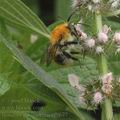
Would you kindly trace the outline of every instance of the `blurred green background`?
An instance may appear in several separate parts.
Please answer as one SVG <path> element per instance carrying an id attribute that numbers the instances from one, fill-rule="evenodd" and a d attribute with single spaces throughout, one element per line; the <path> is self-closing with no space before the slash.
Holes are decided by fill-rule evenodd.
<path id="1" fill-rule="evenodd" d="M 71 9 L 70 5 L 71 7 L 70 3 L 71 5 L 71 0 L 22 0 L 26 5 L 32 9 L 32 11 L 33 11 L 43 20 L 46 25 L 49 25 L 61 17 L 61 18 L 66 19 L 69 15 L 70 9 Z"/>

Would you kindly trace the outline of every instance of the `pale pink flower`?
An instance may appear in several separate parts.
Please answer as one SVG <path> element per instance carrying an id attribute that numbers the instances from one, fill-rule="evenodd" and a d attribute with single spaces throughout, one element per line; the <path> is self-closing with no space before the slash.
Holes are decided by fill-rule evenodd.
<path id="1" fill-rule="evenodd" d="M 69 74 L 68 76 L 68 80 L 71 86 L 77 88 L 75 87 L 79 87 L 79 77 L 74 74 Z"/>
<path id="2" fill-rule="evenodd" d="M 103 92 L 107 95 L 110 95 L 112 91 L 112 87 L 113 88 L 111 84 L 104 84 L 102 87 Z"/>
<path id="3" fill-rule="evenodd" d="M 78 35 L 81 36 L 82 32 L 80 23 L 79 25 L 78 23 L 76 26 L 75 24 L 75 28 L 76 30 Z"/>
<path id="4" fill-rule="evenodd" d="M 85 41 L 87 43 L 85 43 L 87 47 L 91 48 L 95 46 L 95 40 L 93 39 L 89 39 Z"/>
<path id="5" fill-rule="evenodd" d="M 120 45 L 120 32 L 116 32 L 113 38 L 113 41 Z"/>
<path id="6" fill-rule="evenodd" d="M 102 87 L 103 92 L 107 95 L 110 95 L 112 91 L 112 87 L 113 89 L 112 84 L 113 77 L 111 72 L 106 74 L 102 77 L 103 86 Z"/>
<path id="7" fill-rule="evenodd" d="M 80 95 L 79 98 L 80 105 L 81 104 L 83 104 L 84 106 L 85 102 L 85 98 L 84 97 Z"/>
<path id="8" fill-rule="evenodd" d="M 99 54 L 104 52 L 104 50 L 101 46 L 97 46 L 96 49 L 96 54 Z"/>
<path id="9" fill-rule="evenodd" d="M 102 32 L 106 34 L 108 34 L 108 32 L 112 29 L 106 25 L 104 25 L 102 29 Z"/>
<path id="10" fill-rule="evenodd" d="M 105 84 L 111 84 L 113 79 L 112 73 L 111 72 L 106 74 L 102 77 L 103 86 Z"/>
<path id="11" fill-rule="evenodd" d="M 77 88 L 81 94 L 85 94 L 84 93 L 86 89 L 85 87 L 79 84 L 79 86 L 77 86 Z"/>
<path id="12" fill-rule="evenodd" d="M 103 99 L 102 94 L 101 92 L 97 92 L 94 94 L 94 98 L 93 98 L 95 103 L 97 104 L 101 103 Z"/>
<path id="13" fill-rule="evenodd" d="M 83 41 L 85 39 L 87 38 L 87 35 L 84 31 L 83 33 L 82 27 L 80 23 L 82 23 L 82 21 L 81 19 L 78 23 L 78 24 L 75 25 L 75 30 L 76 28 L 77 33 Z"/>
<path id="14" fill-rule="evenodd" d="M 105 24 L 102 28 L 102 31 L 98 33 L 98 39 L 100 43 L 106 43 L 108 40 L 108 35 L 107 35 L 110 30 L 111 30 L 110 27 L 109 27 L 106 25 Z"/>
<path id="15" fill-rule="evenodd" d="M 79 36 L 81 36 L 82 28 L 81 30 L 82 27 L 80 23 L 83 21 L 81 19 L 78 23 L 78 24 L 75 25 L 75 28 Z"/>
<path id="16" fill-rule="evenodd" d="M 76 30 L 81 32 L 81 25 L 80 24 L 76 24 L 75 26 Z"/>
<path id="17" fill-rule="evenodd" d="M 85 87 L 79 84 L 79 77 L 74 74 L 69 74 L 68 77 L 69 82 L 71 86 L 75 88 L 82 94 L 85 92 Z"/>
<path id="18" fill-rule="evenodd" d="M 81 32 L 81 37 L 79 37 L 83 40 L 87 39 L 87 34 L 83 32 Z"/>
<path id="19" fill-rule="evenodd" d="M 106 43 L 108 41 L 108 37 L 106 33 L 102 32 L 99 32 L 101 33 L 98 33 L 98 39 L 100 43 Z"/>

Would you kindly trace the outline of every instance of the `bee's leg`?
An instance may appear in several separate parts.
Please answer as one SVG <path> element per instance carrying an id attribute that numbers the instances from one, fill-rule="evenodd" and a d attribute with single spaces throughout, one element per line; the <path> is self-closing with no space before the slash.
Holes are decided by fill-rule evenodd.
<path id="1" fill-rule="evenodd" d="M 60 49 L 61 48 L 66 47 L 70 45 L 76 45 L 80 43 L 77 41 L 70 41 L 68 42 L 64 42 L 64 44 L 63 45 L 59 44 Z"/>
<path id="2" fill-rule="evenodd" d="M 76 61 L 79 61 L 79 59 L 72 56 L 68 53 L 64 51 L 63 52 L 63 53 L 66 57 Z"/>
<path id="3" fill-rule="evenodd" d="M 66 57 L 71 59 L 75 61 L 79 61 L 78 62 L 80 66 L 80 69 L 82 65 L 80 60 L 77 58 L 72 56 L 68 53 L 64 51 L 63 52 L 63 53 Z"/>
<path id="4" fill-rule="evenodd" d="M 72 51 L 69 53 L 74 54 L 80 54 L 80 52 Z"/>

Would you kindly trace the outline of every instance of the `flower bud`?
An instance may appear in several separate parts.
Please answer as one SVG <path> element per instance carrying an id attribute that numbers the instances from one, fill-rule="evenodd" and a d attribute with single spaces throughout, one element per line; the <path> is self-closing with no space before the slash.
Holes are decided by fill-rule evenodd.
<path id="1" fill-rule="evenodd" d="M 98 104 L 102 102 L 103 98 L 101 92 L 97 92 L 94 94 L 94 98 L 93 98 L 95 103 Z"/>
<path id="2" fill-rule="evenodd" d="M 106 25 L 104 25 L 102 29 L 102 32 L 106 34 L 108 34 L 108 32 L 112 29 Z"/>
<path id="3" fill-rule="evenodd" d="M 79 87 L 79 77 L 74 74 L 69 74 L 68 77 L 69 82 L 72 87 Z"/>
<path id="4" fill-rule="evenodd" d="M 81 26 L 79 23 L 75 25 L 75 29 L 76 29 L 78 35 L 81 36 L 82 33 Z"/>
<path id="5" fill-rule="evenodd" d="M 102 80 L 103 84 L 111 84 L 111 83 L 113 79 L 112 73 L 111 72 L 106 74 L 102 77 Z"/>
<path id="6" fill-rule="evenodd" d="M 90 39 L 86 40 L 86 46 L 90 48 L 94 47 L 95 45 L 95 40 L 93 39 Z"/>
<path id="7" fill-rule="evenodd" d="M 120 32 L 116 32 L 113 38 L 113 41 L 120 45 Z"/>
<path id="8" fill-rule="evenodd" d="M 84 97 L 80 95 L 79 98 L 79 100 L 80 104 L 81 104 L 85 105 L 85 98 Z"/>
<path id="9" fill-rule="evenodd" d="M 110 95 L 112 91 L 113 86 L 112 88 L 112 83 L 113 77 L 111 72 L 106 74 L 102 77 L 102 81 L 103 85 L 102 88 L 103 92 L 107 95 Z"/>
<path id="10" fill-rule="evenodd" d="M 101 46 L 97 46 L 96 49 L 96 54 L 99 54 L 104 52 L 103 48 Z"/>
<path id="11" fill-rule="evenodd" d="M 100 32 L 98 35 L 98 39 L 100 43 L 106 43 L 108 41 L 108 37 L 107 34 L 103 33 L 105 32 Z"/>
<path id="12" fill-rule="evenodd" d="M 112 87 L 113 88 L 111 84 L 104 84 L 102 87 L 103 92 L 107 95 L 110 95 L 112 91 Z"/>
<path id="13" fill-rule="evenodd" d="M 87 39 L 87 34 L 83 32 L 81 32 L 81 37 L 79 37 L 83 40 Z"/>

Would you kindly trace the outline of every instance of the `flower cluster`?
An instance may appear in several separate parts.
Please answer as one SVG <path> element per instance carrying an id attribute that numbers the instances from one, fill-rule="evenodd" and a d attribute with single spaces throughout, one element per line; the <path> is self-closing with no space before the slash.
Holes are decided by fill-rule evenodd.
<path id="1" fill-rule="evenodd" d="M 95 12 L 97 10 L 101 10 L 99 11 L 105 12 L 102 10 L 106 10 L 106 8 L 109 8 L 109 11 L 119 9 L 120 5 L 120 0 L 109 0 L 106 5 L 104 4 L 105 3 L 100 0 L 72 0 L 72 8 L 76 8 L 84 6 L 86 8 L 90 11 Z"/>
<path id="2" fill-rule="evenodd" d="M 68 78 L 70 85 L 79 91 L 79 102 L 82 104 L 86 103 L 85 102 L 84 96 L 83 98 L 86 88 L 79 84 L 79 77 L 74 74 L 70 74 L 69 73 Z"/>
<path id="3" fill-rule="evenodd" d="M 82 6 L 83 6 L 89 10 L 93 12 L 98 9 L 99 9 L 101 5 L 100 6 L 101 0 L 72 0 L 72 7 L 75 8 Z"/>
<path id="4" fill-rule="evenodd" d="M 112 84 L 113 77 L 111 72 L 106 74 L 102 77 L 102 85 L 103 83 L 102 87 L 102 91 L 108 96 L 110 96 L 112 91 L 112 87 L 113 89 Z"/>
<path id="5" fill-rule="evenodd" d="M 115 89 L 120 87 L 120 85 L 119 80 L 114 79 L 112 73 L 110 73 L 112 72 L 108 73 L 102 76 L 103 77 L 98 77 L 98 79 L 96 80 L 91 81 L 90 83 L 83 86 L 84 85 L 79 84 L 79 77 L 74 74 L 69 74 L 68 77 L 69 82 L 71 86 L 75 88 L 75 89 L 79 91 L 79 96 L 78 94 L 79 101 L 80 103 L 85 105 L 86 103 L 89 106 L 93 107 L 98 105 L 102 103 L 106 97 L 111 97 L 112 99 L 115 94 L 116 96 L 114 98 L 115 101 L 117 95 L 116 95 L 118 91 L 115 90 Z M 114 95 L 113 93 L 114 91 Z"/>
<path id="6" fill-rule="evenodd" d="M 98 92 L 94 93 L 94 98 L 93 96 L 94 102 L 94 103 L 98 104 L 101 103 L 101 102 L 103 99 L 102 93 L 101 92 Z"/>
<path id="7" fill-rule="evenodd" d="M 112 9 L 116 9 L 120 7 L 120 0 L 110 0 L 109 3 L 110 4 Z"/>
<path id="8" fill-rule="evenodd" d="M 102 29 L 101 31 L 97 33 L 97 36 L 93 36 L 93 37 L 86 34 L 83 30 L 79 22 L 77 23 L 79 24 L 74 25 L 76 29 L 78 36 L 78 37 L 80 41 L 80 45 L 82 46 L 82 50 L 84 49 L 85 52 L 89 54 L 90 51 L 91 53 L 90 49 L 92 50 L 92 54 L 97 54 L 97 55 L 107 52 L 106 50 L 105 52 L 105 48 L 107 48 L 106 45 L 110 45 L 107 43 L 116 43 L 114 44 L 116 47 L 116 51 L 115 49 L 114 53 L 119 53 L 120 51 L 120 32 L 115 32 L 112 37 L 111 34 L 112 36 L 111 32 L 112 32 L 111 28 L 106 25 L 103 25 Z"/>

